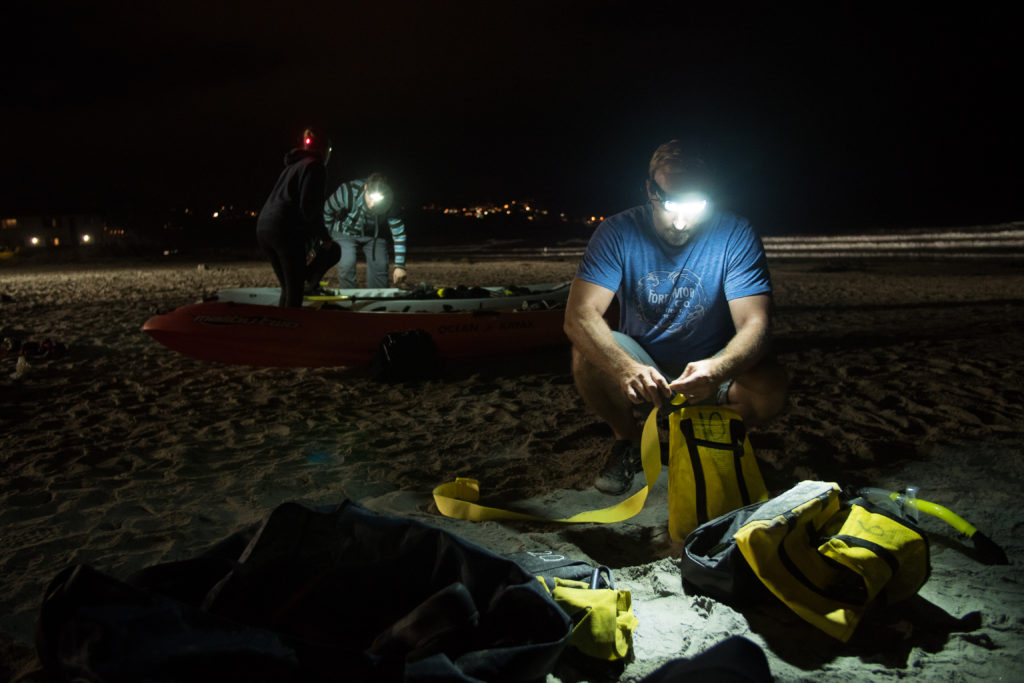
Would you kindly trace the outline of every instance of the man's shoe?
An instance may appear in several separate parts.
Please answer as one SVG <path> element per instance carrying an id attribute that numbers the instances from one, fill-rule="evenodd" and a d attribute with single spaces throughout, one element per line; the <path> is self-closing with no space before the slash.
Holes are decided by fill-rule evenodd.
<path id="1" fill-rule="evenodd" d="M 634 475 L 642 470 L 642 462 L 640 448 L 627 440 L 617 440 L 602 470 L 595 481 L 595 487 L 602 492 L 612 495 L 619 495 L 629 490 L 632 484 Z"/>

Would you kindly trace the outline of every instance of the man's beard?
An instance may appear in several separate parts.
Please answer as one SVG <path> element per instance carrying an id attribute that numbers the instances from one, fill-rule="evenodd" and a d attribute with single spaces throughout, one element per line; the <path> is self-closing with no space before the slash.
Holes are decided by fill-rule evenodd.
<path id="1" fill-rule="evenodd" d="M 680 247 L 685 245 L 693 236 L 693 228 L 691 227 L 683 230 L 679 230 L 673 227 L 656 230 L 660 238 L 669 245 L 675 247 Z"/>

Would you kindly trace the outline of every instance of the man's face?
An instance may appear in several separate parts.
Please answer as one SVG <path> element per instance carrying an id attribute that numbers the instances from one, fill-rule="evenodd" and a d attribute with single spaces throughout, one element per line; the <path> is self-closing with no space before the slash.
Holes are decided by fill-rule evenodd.
<path id="1" fill-rule="evenodd" d="M 648 180 L 647 192 L 653 208 L 653 218 L 656 233 L 671 246 L 681 246 L 687 242 L 692 235 L 692 230 L 707 218 L 708 212 L 704 211 L 695 216 L 690 212 L 678 208 L 673 203 L 665 201 L 664 197 L 675 197 L 686 193 L 693 188 L 684 174 L 660 168 L 655 174 L 653 180 Z"/>

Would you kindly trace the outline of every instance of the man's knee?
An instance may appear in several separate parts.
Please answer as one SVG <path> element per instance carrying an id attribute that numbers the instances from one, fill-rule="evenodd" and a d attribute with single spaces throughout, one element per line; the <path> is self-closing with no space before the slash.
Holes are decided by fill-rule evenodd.
<path id="1" fill-rule="evenodd" d="M 573 345 L 571 356 L 571 365 L 575 386 L 582 396 L 589 401 L 598 396 L 605 396 L 609 398 L 617 397 L 617 385 L 614 379 L 599 366 L 590 360 Z"/>
<path id="2" fill-rule="evenodd" d="M 773 359 L 759 364 L 736 379 L 729 391 L 729 401 L 736 406 L 739 413 L 751 426 L 763 425 L 783 412 L 787 404 L 789 380 L 786 368 Z"/>

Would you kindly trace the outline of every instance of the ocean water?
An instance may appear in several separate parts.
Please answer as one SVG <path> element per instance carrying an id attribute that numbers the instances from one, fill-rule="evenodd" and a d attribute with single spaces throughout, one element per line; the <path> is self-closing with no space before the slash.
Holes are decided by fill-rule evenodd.
<path id="1" fill-rule="evenodd" d="M 806 258 L 858 258 L 975 259 L 979 258 L 1024 259 L 1024 221 L 984 228 L 963 228 L 834 236 L 766 237 L 763 240 L 768 257 L 795 259 Z"/>
<path id="2" fill-rule="evenodd" d="M 909 230 L 836 235 L 767 236 L 762 239 L 769 259 L 977 259 L 1024 260 L 1024 221 L 992 226 Z M 586 246 L 587 238 L 578 236 L 560 240 L 556 234 L 547 244 L 536 239 L 494 238 L 461 244 L 412 246 L 409 252 L 417 258 L 439 259 L 464 258 L 477 260 L 494 259 L 580 258 Z"/>

